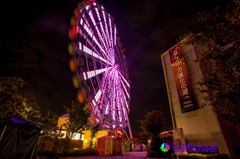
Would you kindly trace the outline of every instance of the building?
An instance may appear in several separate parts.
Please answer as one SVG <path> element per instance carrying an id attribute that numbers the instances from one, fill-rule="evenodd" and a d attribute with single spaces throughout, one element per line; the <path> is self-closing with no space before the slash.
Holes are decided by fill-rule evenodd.
<path id="1" fill-rule="evenodd" d="M 161 55 L 162 64 L 164 72 L 170 107 L 173 125 L 175 129 L 182 128 L 184 136 L 186 143 L 196 144 L 201 145 L 216 145 L 219 153 L 227 154 L 232 157 L 237 156 L 237 149 L 239 149 L 240 143 L 240 129 L 236 127 L 231 126 L 219 117 L 216 115 L 210 102 L 206 103 L 204 99 L 205 94 L 200 91 L 202 87 L 199 83 L 203 81 L 203 75 L 200 66 L 196 61 L 197 57 L 199 51 L 203 51 L 200 47 L 189 44 L 186 38 L 178 43 Z"/>

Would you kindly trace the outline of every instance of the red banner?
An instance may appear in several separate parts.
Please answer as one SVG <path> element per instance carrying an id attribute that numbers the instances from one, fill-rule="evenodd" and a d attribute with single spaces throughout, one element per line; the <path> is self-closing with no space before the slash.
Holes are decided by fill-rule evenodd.
<path id="1" fill-rule="evenodd" d="M 193 99 L 193 93 L 191 88 L 190 81 L 187 70 L 187 68 L 182 51 L 180 47 L 181 46 L 175 46 L 169 50 L 169 54 L 171 62 L 173 72 L 176 85 L 180 103 L 182 112 L 186 112 L 192 110 L 196 108 L 196 106 Z"/>

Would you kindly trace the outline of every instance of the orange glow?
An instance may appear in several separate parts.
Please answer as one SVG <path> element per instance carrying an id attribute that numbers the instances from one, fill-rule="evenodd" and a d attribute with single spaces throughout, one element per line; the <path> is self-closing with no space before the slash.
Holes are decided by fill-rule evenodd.
<path id="1" fill-rule="evenodd" d="M 91 111 L 93 108 L 93 104 L 92 103 L 88 103 L 86 107 L 87 109 Z"/>
<path id="2" fill-rule="evenodd" d="M 78 98 L 78 100 L 80 104 L 84 103 L 84 97 L 81 91 L 79 91 L 77 96 Z"/>
<path id="3" fill-rule="evenodd" d="M 77 71 L 76 70 L 76 63 L 74 59 L 71 59 L 69 62 L 70 70 L 73 72 Z"/>
<path id="4" fill-rule="evenodd" d="M 73 76 L 73 77 L 72 81 L 73 79 L 73 84 L 75 88 L 79 88 L 80 86 L 78 80 L 76 76 Z"/>
<path id="5" fill-rule="evenodd" d="M 95 123 L 96 125 L 96 117 L 93 115 L 91 115 L 89 119 L 90 123 L 94 125 Z"/>
<path id="6" fill-rule="evenodd" d="M 80 17 L 80 13 L 78 8 L 77 7 L 74 11 L 74 15 L 77 19 L 78 18 Z"/>
<path id="7" fill-rule="evenodd" d="M 72 43 L 69 43 L 68 46 L 68 51 L 70 55 L 73 55 L 74 51 L 74 47 Z"/>
<path id="8" fill-rule="evenodd" d="M 68 34 L 69 38 L 69 39 L 73 40 L 74 38 L 73 39 L 73 34 L 72 30 L 69 30 Z"/>
<path id="9" fill-rule="evenodd" d="M 76 19 L 72 17 L 70 21 L 70 23 L 72 26 L 76 24 Z"/>

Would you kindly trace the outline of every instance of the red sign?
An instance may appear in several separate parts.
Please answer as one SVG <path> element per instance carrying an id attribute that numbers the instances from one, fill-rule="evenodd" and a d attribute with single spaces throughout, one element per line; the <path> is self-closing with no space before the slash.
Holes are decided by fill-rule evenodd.
<path id="1" fill-rule="evenodd" d="M 172 48 L 169 51 L 170 58 L 173 72 L 176 85 L 179 98 L 182 112 L 186 112 L 192 110 L 196 108 L 196 106 L 193 99 L 193 95 L 188 74 L 186 65 L 182 51 L 180 47 L 181 46 L 176 46 Z"/>

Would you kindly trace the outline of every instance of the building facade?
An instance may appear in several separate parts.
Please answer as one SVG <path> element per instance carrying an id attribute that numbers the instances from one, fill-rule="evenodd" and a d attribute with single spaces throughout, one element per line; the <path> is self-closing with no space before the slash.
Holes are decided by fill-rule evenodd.
<path id="1" fill-rule="evenodd" d="M 226 154 L 230 156 L 234 156 L 233 148 L 233 142 L 229 137 L 231 133 L 228 126 L 222 122 L 213 110 L 213 107 L 210 102 L 208 103 L 204 100 L 205 94 L 200 90 L 205 86 L 200 85 L 204 78 L 199 64 L 196 62 L 198 53 L 202 49 L 189 43 L 186 38 L 178 43 L 161 55 L 162 65 L 163 67 L 168 96 L 172 119 L 173 125 L 175 129 L 182 128 L 184 136 L 186 143 L 204 145 L 216 145 L 219 153 Z M 239 136 L 240 132 L 237 132 L 236 138 L 240 139 Z"/>

